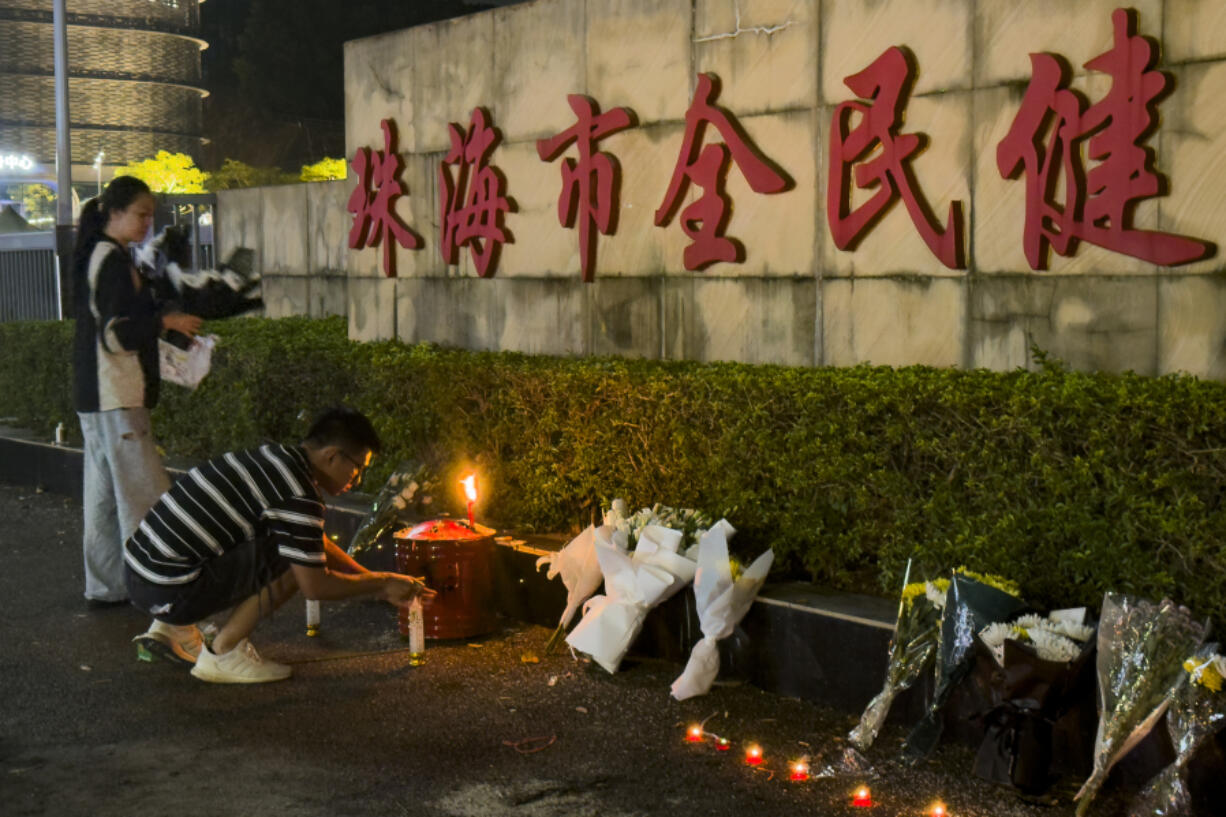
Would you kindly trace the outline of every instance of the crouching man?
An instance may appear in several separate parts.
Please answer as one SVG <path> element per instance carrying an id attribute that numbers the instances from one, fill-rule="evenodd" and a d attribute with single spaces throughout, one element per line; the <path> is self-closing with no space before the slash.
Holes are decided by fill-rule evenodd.
<path id="1" fill-rule="evenodd" d="M 157 654 L 193 665 L 191 675 L 205 681 L 220 683 L 256 683 L 282 680 L 291 676 L 291 667 L 262 659 L 247 638 L 258 623 L 300 589 L 308 599 L 338 599 L 371 595 L 398 606 L 434 594 L 419 579 L 391 572 L 371 572 L 360 566 L 324 534 L 324 504 L 319 490 L 338 496 L 354 487 L 381 444 L 368 418 L 348 408 L 325 411 L 315 422 L 300 446 L 270 445 L 225 454 L 191 470 L 162 495 L 124 546 L 126 584 L 133 604 L 154 617 L 147 632 L 133 639 Z M 232 608 L 210 647 L 205 646 L 197 625 L 204 618 Z"/>

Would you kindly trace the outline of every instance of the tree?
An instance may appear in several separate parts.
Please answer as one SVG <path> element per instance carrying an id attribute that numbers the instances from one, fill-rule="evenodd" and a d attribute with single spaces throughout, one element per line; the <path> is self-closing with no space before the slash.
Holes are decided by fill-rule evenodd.
<path id="1" fill-rule="evenodd" d="M 190 156 L 180 153 L 170 153 L 161 149 L 154 158 L 133 162 L 116 170 L 115 175 L 131 175 L 145 181 L 154 192 L 165 193 L 204 193 L 205 189 L 206 174 L 197 167 Z"/>
<path id="2" fill-rule="evenodd" d="M 212 191 L 284 184 L 299 180 L 292 174 L 283 172 L 279 168 L 253 166 L 237 160 L 226 158 L 220 169 L 208 175 L 207 188 Z"/>
<path id="3" fill-rule="evenodd" d="M 347 178 L 347 163 L 345 159 L 325 157 L 318 162 L 302 166 L 299 179 L 304 182 L 322 181 L 343 179 Z"/>

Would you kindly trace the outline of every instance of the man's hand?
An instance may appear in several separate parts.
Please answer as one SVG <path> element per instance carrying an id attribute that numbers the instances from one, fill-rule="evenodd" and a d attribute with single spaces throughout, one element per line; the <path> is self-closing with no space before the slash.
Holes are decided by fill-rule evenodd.
<path id="1" fill-rule="evenodd" d="M 378 597 L 396 606 L 402 606 L 409 603 L 416 597 L 427 599 L 434 597 L 436 592 L 426 586 L 423 579 L 395 573 L 385 573 L 383 576 L 385 584 Z"/>

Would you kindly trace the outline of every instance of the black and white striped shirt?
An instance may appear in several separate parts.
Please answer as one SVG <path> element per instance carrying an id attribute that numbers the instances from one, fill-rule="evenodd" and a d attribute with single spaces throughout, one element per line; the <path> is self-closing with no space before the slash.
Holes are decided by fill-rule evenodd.
<path id="1" fill-rule="evenodd" d="M 323 545 L 324 503 L 312 479 L 305 451 L 297 446 L 267 445 L 258 448 L 228 453 L 190 470 L 162 495 L 124 546 L 126 565 L 149 582 L 165 585 L 185 584 L 197 579 L 203 564 L 244 542 L 255 540 L 257 546 L 272 547 L 289 562 L 320 568 L 326 563 Z"/>

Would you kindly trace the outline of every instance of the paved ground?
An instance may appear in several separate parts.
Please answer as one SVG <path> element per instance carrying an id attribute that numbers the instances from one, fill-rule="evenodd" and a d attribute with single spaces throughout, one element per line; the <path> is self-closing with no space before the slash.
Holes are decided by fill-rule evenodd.
<path id="1" fill-rule="evenodd" d="M 877 771 L 803 783 L 786 782 L 783 759 L 809 754 L 816 769 L 837 756 L 853 717 L 742 686 L 719 687 L 707 697 L 678 704 L 667 689 L 680 667 L 664 663 L 632 662 L 616 677 L 563 655 L 525 664 L 524 655 L 540 652 L 549 632 L 516 625 L 479 642 L 431 646 L 426 667 L 410 667 L 388 606 L 373 602 L 325 604 L 322 637 L 306 639 L 299 604 L 292 603 L 257 633 L 256 643 L 268 657 L 295 663 L 295 678 L 286 683 L 246 687 L 203 684 L 171 665 L 138 663 L 130 641 L 148 622 L 132 608 L 90 609 L 81 597 L 80 508 L 74 500 L 0 484 L 0 604 L 0 813 L 7 815 L 279 815 L 424 815 L 550 817 L 692 814 L 701 815 L 853 815 L 848 793 L 862 780 L 872 784 L 879 815 L 921 815 L 938 795 L 955 815 L 1068 817 L 1072 807 L 1035 808 L 969 775 L 970 751 L 949 745 L 917 769 L 902 769 L 890 760 L 900 735 L 888 731 L 870 755 Z M 727 753 L 683 743 L 683 725 L 710 716 L 707 727 L 740 743 L 755 738 L 767 749 L 769 773 L 744 767 L 739 746 Z M 1110 795 L 1091 814 L 1120 814 L 1119 795 Z"/>

